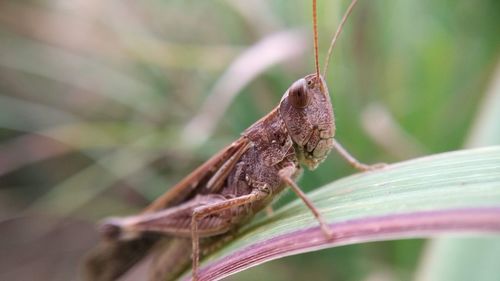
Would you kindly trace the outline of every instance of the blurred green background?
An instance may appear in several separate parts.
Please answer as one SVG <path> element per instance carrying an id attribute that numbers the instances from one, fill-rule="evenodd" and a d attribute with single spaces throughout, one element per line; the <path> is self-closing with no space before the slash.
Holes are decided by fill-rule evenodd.
<path id="1" fill-rule="evenodd" d="M 131 214 L 136 212 L 238 136 L 246 128 L 277 105 L 284 91 L 297 79 L 314 71 L 310 1 L 289 0 L 247 1 L 118 1 L 72 0 L 20 1 L 0 1 L 0 251 L 3 257 L 0 263 L 0 280 L 67 280 L 76 278 L 79 258 L 98 240 L 93 223 L 106 216 Z M 327 79 L 337 118 L 337 139 L 363 162 L 393 162 L 434 153 L 500 142 L 488 134 L 500 127 L 499 81 L 500 27 L 500 2 L 496 0 L 415 1 L 361 0 L 347 23 L 333 56 Z M 348 246 L 281 259 L 233 276 L 231 280 L 424 280 L 420 266 L 432 255 L 423 255 L 426 242 L 421 239 Z M 320 49 L 320 64 L 324 61 L 329 42 L 348 3 L 344 1 L 320 1 L 318 5 Z M 316 171 L 304 173 L 300 185 L 307 191 L 354 172 L 338 155 L 333 154 Z M 286 193 L 277 205 L 293 200 L 293 194 Z"/>

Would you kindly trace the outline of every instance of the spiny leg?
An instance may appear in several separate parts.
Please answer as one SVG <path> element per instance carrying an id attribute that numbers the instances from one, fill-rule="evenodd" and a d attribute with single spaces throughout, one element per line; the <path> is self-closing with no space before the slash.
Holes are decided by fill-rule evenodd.
<path id="1" fill-rule="evenodd" d="M 192 254 L 192 268 L 193 280 L 198 280 L 199 254 L 199 243 L 198 222 L 207 216 L 216 213 L 235 207 L 250 203 L 262 199 L 269 194 L 265 192 L 260 190 L 253 190 L 255 191 L 249 194 L 224 201 L 208 205 L 198 207 L 193 210 L 191 221 Z"/>
<path id="2" fill-rule="evenodd" d="M 378 169 L 383 168 L 387 165 L 384 163 L 379 163 L 372 165 L 368 165 L 363 163 L 359 161 L 346 150 L 337 140 L 333 139 L 333 148 L 338 152 L 340 156 L 346 160 L 352 167 L 358 170 L 363 171 L 375 170 Z"/>
<path id="3" fill-rule="evenodd" d="M 295 182 L 291 176 L 297 171 L 297 168 L 293 166 L 287 166 L 279 171 L 279 175 L 282 180 L 291 187 L 296 194 L 306 205 L 311 211 L 320 224 L 321 229 L 327 238 L 333 238 L 333 233 L 329 227 L 321 214 L 306 195 L 303 192 Z"/>

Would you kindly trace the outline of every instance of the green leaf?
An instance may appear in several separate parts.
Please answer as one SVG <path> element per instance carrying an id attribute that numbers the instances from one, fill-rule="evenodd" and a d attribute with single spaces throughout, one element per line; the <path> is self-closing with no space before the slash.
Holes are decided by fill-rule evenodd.
<path id="1" fill-rule="evenodd" d="M 500 260 L 500 237 L 468 237 L 464 238 L 456 237 L 441 237 L 433 239 L 428 243 L 422 256 L 415 280 L 422 281 L 454 280 L 455 281 L 464 280 L 487 281 L 498 280 L 500 275 L 500 267 L 498 267 L 498 260 Z M 491 85 L 480 106 L 477 111 L 478 113 L 467 142 L 467 147 L 476 147 L 496 144 L 500 143 L 500 128 L 497 123 L 500 117 L 500 66 L 498 66 L 494 74 Z"/>
<path id="2" fill-rule="evenodd" d="M 499 237 L 466 237 L 445 237 L 431 240 L 429 247 L 424 255 L 425 259 L 422 264 L 415 280 L 424 280 L 428 281 L 435 280 L 443 280 L 466 281 L 470 280 L 481 281 L 498 281 L 500 274 L 500 269 L 498 265 L 500 249 L 500 241 Z"/>
<path id="3" fill-rule="evenodd" d="M 296 200 L 277 211 L 270 217 L 263 217 L 254 221 L 240 230 L 237 238 L 206 259 L 200 270 L 200 277 L 204 280 L 215 280 L 256 265 L 277 258 L 328 247 L 372 241 L 418 237 L 428 237 L 443 233 L 500 233 L 500 146 L 438 154 L 391 165 L 381 170 L 358 174 L 344 178 L 320 188 L 308 195 L 332 227 L 335 238 L 331 241 L 324 237 L 311 213 L 300 200 Z"/>

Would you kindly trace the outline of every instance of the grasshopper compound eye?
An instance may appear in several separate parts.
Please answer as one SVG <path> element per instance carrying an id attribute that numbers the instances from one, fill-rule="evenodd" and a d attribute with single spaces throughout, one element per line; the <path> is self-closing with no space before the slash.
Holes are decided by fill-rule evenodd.
<path id="1" fill-rule="evenodd" d="M 297 81 L 291 86 L 288 96 L 293 107 L 298 108 L 304 108 L 308 106 L 311 100 L 311 97 L 309 92 L 306 87 L 306 83 L 304 79 L 301 79 Z"/>

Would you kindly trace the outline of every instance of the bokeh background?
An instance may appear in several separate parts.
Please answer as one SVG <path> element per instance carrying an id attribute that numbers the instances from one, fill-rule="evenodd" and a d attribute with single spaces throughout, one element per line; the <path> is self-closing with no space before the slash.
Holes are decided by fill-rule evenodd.
<path id="1" fill-rule="evenodd" d="M 77 280 L 79 259 L 98 241 L 93 224 L 105 216 L 131 214 L 138 211 L 239 135 L 247 127 L 276 106 L 285 90 L 298 78 L 314 71 L 310 1 L 293 0 L 215 1 L 192 1 L 4 0 L 0 5 L 0 280 Z M 347 24 L 335 51 L 326 77 L 334 104 L 337 121 L 337 140 L 364 162 L 393 162 L 434 153 L 500 142 L 492 133 L 500 128 L 499 100 L 500 2 L 496 0 L 398 1 L 360 1 Z M 432 244 L 421 239 L 341 247 L 282 259 L 236 275 L 230 280 L 425 280 L 425 266 L 432 257 Z M 320 60 L 323 64 L 330 39 L 348 3 L 344 1 L 323 1 L 318 2 L 319 14 Z M 306 172 L 299 184 L 307 191 L 355 172 L 333 153 L 324 164 L 314 172 Z M 284 194 L 278 206 L 294 199 L 293 194 Z M 473 241 L 469 250 L 477 249 L 480 241 Z M 454 259 L 461 253 L 452 251 Z"/>

